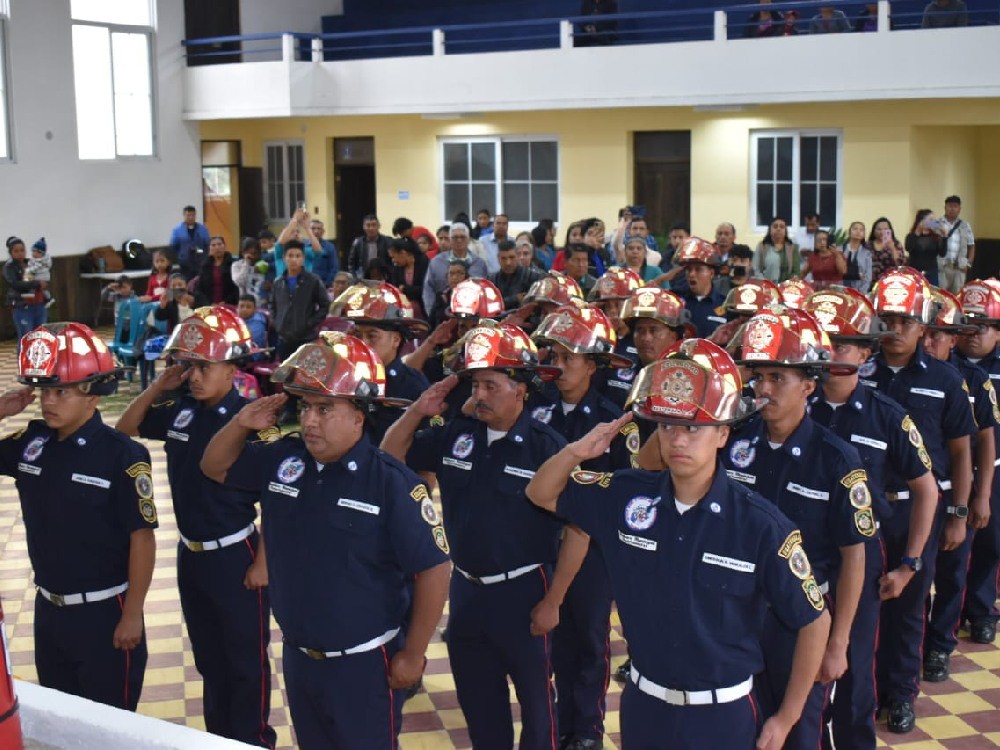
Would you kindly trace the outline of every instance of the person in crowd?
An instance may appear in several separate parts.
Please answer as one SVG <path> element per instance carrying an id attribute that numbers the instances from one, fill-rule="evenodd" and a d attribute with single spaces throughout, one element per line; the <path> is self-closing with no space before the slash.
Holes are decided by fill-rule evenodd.
<path id="1" fill-rule="evenodd" d="M 319 277 L 304 270 L 304 250 L 301 242 L 292 239 L 285 247 L 285 272 L 275 282 L 271 295 L 269 308 L 271 312 L 273 324 L 278 337 L 278 357 L 285 360 L 300 346 L 316 337 L 320 325 L 326 316 L 330 301 L 325 287 Z"/>
<path id="2" fill-rule="evenodd" d="M 723 222 L 718 225 L 715 236 L 715 245 L 721 265 L 717 276 L 713 284 L 715 290 L 725 297 L 733 286 L 738 286 L 748 279 L 751 269 L 751 263 L 744 260 L 752 261 L 753 251 L 749 246 L 736 242 L 736 233 L 735 226 L 729 222 Z M 743 271 L 736 270 L 742 267 Z"/>
<path id="3" fill-rule="evenodd" d="M 534 243 L 530 232 L 520 232 L 515 239 L 515 246 L 518 262 L 521 266 L 533 268 L 543 274 L 546 270 L 543 263 L 538 258 L 535 253 Z"/>
<path id="4" fill-rule="evenodd" d="M 748 38 L 761 38 L 784 35 L 785 20 L 783 14 L 779 11 L 761 8 L 751 14 L 744 29 L 744 36 Z M 759 0 L 758 4 L 762 6 L 771 4 L 771 0 Z"/>
<path id="5" fill-rule="evenodd" d="M 553 246 L 553 237 L 552 230 L 540 225 L 532 229 L 530 233 L 534 250 L 535 259 L 539 262 L 544 270 L 551 270 L 556 256 L 555 250 Z"/>
<path id="6" fill-rule="evenodd" d="M 596 283 L 596 278 L 589 273 L 591 252 L 590 248 L 583 244 L 575 244 L 564 249 L 567 255 L 565 274 L 577 283 L 585 297 L 590 293 Z"/>
<path id="7" fill-rule="evenodd" d="M 453 293 L 456 287 L 462 282 L 470 279 L 469 266 L 468 262 L 463 259 L 455 258 L 448 264 L 446 282 L 447 288 L 436 296 L 430 317 L 430 323 L 435 326 L 439 325 L 445 321 L 446 313 L 450 306 Z"/>
<path id="8" fill-rule="evenodd" d="M 574 46 L 579 47 L 606 46 L 616 44 L 617 38 L 618 20 L 601 20 L 600 17 L 619 13 L 618 0 L 582 0 L 579 16 L 589 17 L 586 21 L 579 24 L 578 30 L 574 37 Z"/>
<path id="9" fill-rule="evenodd" d="M 659 266 L 647 263 L 647 245 L 643 237 L 634 236 L 626 239 L 624 244 L 623 261 L 620 266 L 633 271 L 645 282 L 652 282 L 660 278 L 661 272 Z"/>
<path id="10" fill-rule="evenodd" d="M 934 287 L 938 285 L 939 258 L 944 258 L 947 248 L 943 239 L 944 233 L 941 225 L 930 209 L 921 209 L 916 212 L 914 221 L 910 231 L 905 238 L 904 247 L 909 259 L 909 266 L 915 268 L 923 274 Z"/>
<path id="11" fill-rule="evenodd" d="M 968 25 L 968 13 L 966 3 L 962 0 L 932 0 L 924 9 L 921 27 L 927 29 L 933 29 L 963 27 Z"/>
<path id="12" fill-rule="evenodd" d="M 442 295 L 452 288 L 449 284 L 450 267 L 454 261 L 463 261 L 467 267 L 467 277 L 487 278 L 489 274 L 486 264 L 481 258 L 471 255 L 469 247 L 469 225 L 456 222 L 450 227 L 450 251 L 440 253 L 430 262 L 424 280 L 422 296 L 423 307 L 432 317 Z"/>
<path id="13" fill-rule="evenodd" d="M 505 214 L 499 213 L 493 218 L 492 231 L 483 231 L 478 238 L 485 248 L 487 267 L 490 275 L 499 271 L 498 250 L 499 243 L 509 241 L 509 217 Z"/>
<path id="14" fill-rule="evenodd" d="M 855 221 L 850 224 L 848 232 L 848 238 L 842 251 L 847 262 L 847 270 L 844 275 L 843 284 L 866 295 L 871 288 L 874 280 L 872 270 L 872 252 L 865 240 L 865 223 Z"/>
<path id="15" fill-rule="evenodd" d="M 873 224 L 868 239 L 868 243 L 872 253 L 872 277 L 875 282 L 889 270 L 905 265 L 907 261 L 905 249 L 896 237 L 891 223 L 887 217 L 880 217 Z"/>
<path id="16" fill-rule="evenodd" d="M 210 243 L 210 235 L 208 229 L 202 224 L 197 221 L 197 212 L 194 206 L 188 205 L 183 208 L 183 221 L 172 230 L 168 243 L 174 260 L 178 263 L 181 273 L 189 280 L 196 276 L 200 268 L 204 255 Z"/>
<path id="17" fill-rule="evenodd" d="M 47 287 L 42 293 L 46 308 L 51 307 L 55 302 L 48 287 L 51 287 L 51 280 L 52 258 L 48 255 L 46 239 L 42 237 L 33 244 L 30 251 L 30 255 L 27 259 L 25 274 L 25 281 L 44 281 Z M 35 294 L 29 293 L 29 297 L 33 298 Z"/>
<path id="18" fill-rule="evenodd" d="M 268 348 L 268 322 L 266 316 L 261 312 L 257 310 L 257 298 L 251 294 L 242 294 L 239 299 L 237 309 L 238 315 L 245 323 L 250 333 L 253 344 L 260 349 Z"/>
<path id="19" fill-rule="evenodd" d="M 198 289 L 210 304 L 224 303 L 235 307 L 238 302 L 240 291 L 233 278 L 232 270 L 233 258 L 226 247 L 225 239 L 220 236 L 210 238 L 208 258 L 203 263 L 198 275 Z"/>
<path id="20" fill-rule="evenodd" d="M 388 250 L 390 239 L 380 232 L 380 223 L 378 217 L 374 214 L 366 214 L 363 219 L 363 234 L 354 240 L 348 253 L 348 271 L 357 279 L 374 278 L 375 274 L 384 275 L 390 264 Z"/>
<path id="21" fill-rule="evenodd" d="M 27 262 L 25 243 L 19 238 L 11 235 L 5 242 L 10 257 L 3 267 L 3 276 L 6 286 L 7 304 L 11 309 L 18 342 L 30 331 L 42 326 L 47 321 L 47 309 L 45 305 L 44 293 L 48 286 L 48 282 L 25 280 Z M 20 350 L 20 343 L 18 343 L 18 353 Z"/>
<path id="22" fill-rule="evenodd" d="M 444 253 L 446 254 L 451 252 L 451 243 L 450 236 L 451 224 L 444 224 L 436 231 L 435 236 L 437 241 L 438 253 Z"/>
<path id="23" fill-rule="evenodd" d="M 317 218 L 313 217 L 309 223 L 310 234 L 313 239 L 313 261 L 311 271 L 320 277 L 323 281 L 325 286 L 329 287 L 339 269 L 339 261 L 336 246 L 325 238 L 325 224 Z M 316 242 L 320 243 L 318 251 L 315 246 Z"/>
<path id="24" fill-rule="evenodd" d="M 168 291 L 161 296 L 158 306 L 153 310 L 153 319 L 165 322 L 167 334 L 171 333 L 180 321 L 185 319 L 191 315 L 195 309 L 209 304 L 200 291 L 196 290 L 192 293 L 189 289 L 183 274 L 175 273 L 170 276 Z"/>
<path id="25" fill-rule="evenodd" d="M 123 274 L 117 280 L 106 285 L 101 291 L 101 298 L 102 302 L 108 302 L 113 306 L 114 314 L 114 320 L 117 326 L 120 304 L 123 300 L 130 299 L 136 296 L 134 291 L 132 279 Z M 123 343 L 129 342 L 128 331 L 128 323 L 122 333 Z"/>
<path id="26" fill-rule="evenodd" d="M 816 232 L 813 252 L 809 253 L 805 260 L 805 270 L 815 289 L 822 289 L 834 285 L 841 285 L 848 270 L 847 261 L 840 249 L 830 245 L 830 235 L 828 231 L 821 229 Z"/>
<path id="27" fill-rule="evenodd" d="M 697 331 L 699 337 L 708 338 L 715 329 L 727 321 L 716 311 L 725 301 L 725 297 L 714 289 L 714 280 L 721 265 L 718 253 L 714 245 L 697 237 L 690 237 L 681 247 L 675 256 L 676 263 L 684 269 L 688 287 L 686 291 L 680 295 L 690 316 L 690 321 Z"/>
<path id="28" fill-rule="evenodd" d="M 860 11 L 854 23 L 854 31 L 859 32 L 874 32 L 878 30 L 878 3 L 865 3 L 864 7 Z"/>
<path id="29" fill-rule="evenodd" d="M 799 248 L 804 261 L 806 255 L 814 250 L 816 233 L 820 230 L 820 214 L 811 211 L 804 216 L 804 226 L 795 233 L 794 239 Z"/>
<path id="30" fill-rule="evenodd" d="M 801 276 L 801 256 L 798 245 L 788 237 L 786 219 L 777 216 L 768 223 L 768 230 L 764 238 L 755 249 L 752 275 L 768 279 L 776 284 L 791 278 Z"/>
<path id="31" fill-rule="evenodd" d="M 850 22 L 844 12 L 831 6 L 821 6 L 818 13 L 810 20 L 809 31 L 810 34 L 844 33 L 848 33 L 852 30 Z"/>
<path id="32" fill-rule="evenodd" d="M 232 279 L 236 286 L 241 296 L 250 295 L 255 298 L 257 306 L 265 306 L 268 295 L 264 287 L 267 274 L 267 262 L 262 260 L 259 240 L 250 237 L 243 239 L 241 257 L 233 262 L 231 268 Z"/>
<path id="33" fill-rule="evenodd" d="M 295 210 L 289 222 L 282 230 L 273 246 L 272 257 L 275 269 L 275 277 L 281 276 L 285 270 L 285 264 L 283 259 L 285 246 L 290 240 L 296 240 L 302 243 L 305 256 L 305 270 L 312 273 L 314 260 L 319 259 L 322 249 L 321 242 L 313 233 L 310 225 L 311 221 L 310 215 L 306 209 L 300 207 Z"/>
<path id="34" fill-rule="evenodd" d="M 470 231 L 471 238 L 475 240 L 481 240 L 483 236 L 491 233 L 494 229 L 494 220 L 489 209 L 485 208 L 481 208 L 476 214 L 476 220 Z"/>
<path id="35" fill-rule="evenodd" d="M 18 414 L 38 399 L 42 417 L 0 440 L 0 474 L 14 478 L 26 532 L 28 554 L 34 574 L 34 658 L 39 683 L 45 687 L 134 712 L 141 696 L 148 657 L 143 615 L 156 557 L 154 530 L 158 525 L 148 448 L 105 425 L 98 408 L 102 398 L 117 391 L 118 364 L 102 340 L 86 326 L 76 323 L 55 323 L 32 330 L 24 338 L 18 363 L 18 381 L 30 387 L 7 392 L 0 400 L 4 418 Z"/>
<path id="36" fill-rule="evenodd" d="M 144 302 L 159 302 L 161 297 L 169 290 L 169 281 L 171 264 L 169 256 L 162 250 L 156 250 L 152 256 L 152 272 L 149 278 L 145 294 L 140 298 Z"/>
<path id="37" fill-rule="evenodd" d="M 386 281 L 403 292 L 413 306 L 416 317 L 421 318 L 425 317 L 422 298 L 424 283 L 430 261 L 413 240 L 407 237 L 399 237 L 390 243 L 389 252 L 391 264 Z"/>
<path id="38" fill-rule="evenodd" d="M 941 277 L 941 287 L 956 295 L 965 283 L 967 272 L 972 268 L 975 258 L 975 239 L 973 231 L 969 223 L 960 217 L 961 207 L 961 198 L 954 194 L 945 199 L 944 214 L 940 221 L 940 227 L 945 239 L 946 255 L 939 264 L 942 270 Z"/>
<path id="39" fill-rule="evenodd" d="M 428 261 L 432 260 L 436 255 L 438 251 L 436 238 L 429 232 L 422 234 L 415 233 L 415 241 L 421 253 L 426 257 Z"/>
<path id="40" fill-rule="evenodd" d="M 335 299 L 341 294 L 353 283 L 354 279 L 352 275 L 346 271 L 339 271 L 335 276 L 330 291 L 330 295 L 331 299 Z"/>
<path id="41" fill-rule="evenodd" d="M 506 240 L 498 244 L 498 261 L 501 269 L 489 277 L 490 281 L 497 286 L 502 296 L 505 308 L 512 310 L 520 306 L 530 286 L 542 276 L 541 271 L 531 264 L 527 265 L 521 265 L 518 260 L 517 249 L 514 242 Z M 530 241 L 527 246 L 530 250 Z"/>

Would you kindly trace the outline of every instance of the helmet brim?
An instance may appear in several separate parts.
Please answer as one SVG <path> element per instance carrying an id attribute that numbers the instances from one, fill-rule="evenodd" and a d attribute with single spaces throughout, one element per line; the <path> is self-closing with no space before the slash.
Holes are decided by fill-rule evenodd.
<path id="1" fill-rule="evenodd" d="M 647 421 L 668 425 L 691 426 L 723 426 L 732 425 L 746 420 L 761 410 L 768 402 L 767 398 L 751 397 L 745 397 L 740 398 L 740 407 L 737 414 L 727 420 L 711 420 L 699 421 L 669 416 L 652 411 L 643 403 L 636 403 L 632 405 L 632 413 L 636 416 Z"/>
<path id="2" fill-rule="evenodd" d="M 298 397 L 313 395 L 326 398 L 347 400 L 353 402 L 383 406 L 404 408 L 413 403 L 412 400 L 392 397 L 383 397 L 367 398 L 339 394 L 334 395 L 321 388 L 312 388 L 299 385 L 284 385 L 282 390 Z"/>
<path id="3" fill-rule="evenodd" d="M 557 379 L 562 373 L 562 368 L 547 365 L 529 366 L 518 366 L 501 366 L 479 367 L 472 368 L 464 367 L 455 373 L 461 378 L 471 378 L 476 372 L 493 371 L 504 373 L 516 372 L 514 373 L 532 373 L 544 382 L 551 382 Z"/>
<path id="4" fill-rule="evenodd" d="M 837 376 L 845 376 L 853 374 L 858 370 L 858 366 L 845 363 L 830 361 L 823 361 L 792 363 L 788 363 L 765 360 L 755 360 L 735 359 L 735 363 L 739 366 L 751 369 L 764 367 L 774 368 L 808 370 L 815 369 Z"/>
<path id="5" fill-rule="evenodd" d="M 375 319 L 363 318 L 343 318 L 357 326 L 369 326 L 391 331 L 410 332 L 416 333 L 429 331 L 430 327 L 428 322 L 421 319 L 411 318 Z"/>

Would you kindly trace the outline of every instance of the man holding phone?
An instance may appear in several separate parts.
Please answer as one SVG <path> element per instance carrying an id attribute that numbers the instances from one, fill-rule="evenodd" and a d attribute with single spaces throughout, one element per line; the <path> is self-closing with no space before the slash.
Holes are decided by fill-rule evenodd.
<path id="1" fill-rule="evenodd" d="M 954 294 L 958 294 L 964 285 L 967 273 L 974 263 L 975 253 L 975 240 L 972 228 L 967 222 L 959 217 L 961 210 L 961 200 L 958 195 L 946 197 L 944 215 L 940 220 L 940 226 L 947 247 L 945 258 L 938 260 L 941 266 L 940 283 L 941 288 Z"/>
<path id="2" fill-rule="evenodd" d="M 753 255 L 752 250 L 746 245 L 735 243 L 736 231 L 734 225 L 728 222 L 723 222 L 717 226 L 715 237 L 715 246 L 720 258 L 721 266 L 713 284 L 715 291 L 725 296 L 733 286 L 739 286 L 750 278 L 750 268 Z"/>

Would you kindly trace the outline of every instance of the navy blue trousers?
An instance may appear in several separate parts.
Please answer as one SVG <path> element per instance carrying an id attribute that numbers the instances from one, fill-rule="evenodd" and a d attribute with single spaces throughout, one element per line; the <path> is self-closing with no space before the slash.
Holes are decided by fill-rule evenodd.
<path id="1" fill-rule="evenodd" d="M 203 679 L 203 703 L 206 728 L 211 733 L 253 745 L 274 748 L 276 740 L 275 732 L 268 723 L 270 707 L 271 675 L 267 649 L 270 641 L 270 610 L 267 590 L 251 591 L 243 586 L 244 576 L 256 553 L 258 537 L 256 532 L 243 541 L 221 550 L 193 552 L 178 543 L 177 577 L 180 599 L 196 666 Z"/>
<path id="2" fill-rule="evenodd" d="M 885 705 L 888 700 L 914 702 L 920 690 L 925 619 L 924 615 L 925 603 L 934 575 L 941 528 L 942 514 L 939 510 L 922 557 L 923 569 L 915 574 L 899 597 L 882 603 L 879 643 L 876 658 L 876 674 L 880 705 Z M 886 553 L 886 569 L 891 570 L 897 568 L 906 552 L 912 501 L 904 500 L 893 503 L 893 513 L 880 522 Z"/>
<path id="3" fill-rule="evenodd" d="M 837 682 L 825 716 L 832 722 L 832 733 L 836 748 L 874 748 L 876 744 L 875 718 L 877 707 L 875 675 L 875 654 L 879 636 L 879 622 L 881 606 L 879 595 L 879 579 L 885 571 L 885 553 L 881 537 L 865 542 L 865 578 L 850 636 L 848 652 L 848 670 Z M 831 748 L 829 733 L 823 731 L 823 747 Z"/>
<path id="4" fill-rule="evenodd" d="M 630 681 L 626 684 L 621 698 L 620 715 L 622 746 L 625 750 L 753 750 L 761 723 L 760 714 L 751 694 L 731 703 L 696 706 L 674 706 L 642 692 Z"/>
<path id="5" fill-rule="evenodd" d="M 124 595 L 119 595 L 105 601 L 60 607 L 54 605 L 36 593 L 34 615 L 35 661 L 39 682 L 43 686 L 119 708 L 135 711 L 140 697 L 147 660 L 146 634 L 135 649 L 128 651 L 113 648 L 113 635 L 122 615 Z"/>
<path id="6" fill-rule="evenodd" d="M 472 583 L 456 572 L 451 577 L 447 646 L 459 703 L 466 720 L 472 745 L 478 750 L 510 750 L 514 745 L 514 732 L 507 680 L 508 675 L 514 686 L 520 708 L 522 731 L 518 747 L 522 750 L 556 750 L 558 743 L 557 718 L 551 666 L 550 636 L 532 636 L 530 632 L 530 612 L 546 593 L 550 572 L 546 566 L 512 580 L 485 586 Z"/>
<path id="7" fill-rule="evenodd" d="M 999 613 L 995 605 L 998 595 L 998 567 L 1000 567 L 1000 470 L 995 474 L 991 497 L 991 518 L 987 527 L 976 532 L 972 545 L 971 556 L 967 577 L 967 591 L 965 600 L 964 619 L 974 623 L 997 622 Z"/>
<path id="8" fill-rule="evenodd" d="M 934 580 L 934 594 L 928 596 L 925 607 L 927 614 L 927 624 L 924 641 L 924 649 L 944 652 L 951 654 L 959 643 L 957 638 L 966 592 L 966 582 L 975 530 L 967 526 L 965 540 L 958 548 L 948 551 L 938 550 Z"/>
<path id="9" fill-rule="evenodd" d="M 561 734 L 583 739 L 601 740 L 604 733 L 605 699 L 610 677 L 610 620 L 612 600 L 611 585 L 599 547 L 592 541 L 590 548 L 578 573 L 568 591 L 560 611 L 560 622 L 552 635 L 552 659 L 558 698 L 558 721 Z"/>
<path id="10" fill-rule="evenodd" d="M 391 750 L 397 749 L 404 699 L 403 692 L 389 689 L 389 665 L 399 646 L 398 638 L 388 644 L 368 652 L 330 659 L 314 660 L 287 642 L 283 650 L 283 671 L 291 716 L 299 748 L 303 750 Z"/>

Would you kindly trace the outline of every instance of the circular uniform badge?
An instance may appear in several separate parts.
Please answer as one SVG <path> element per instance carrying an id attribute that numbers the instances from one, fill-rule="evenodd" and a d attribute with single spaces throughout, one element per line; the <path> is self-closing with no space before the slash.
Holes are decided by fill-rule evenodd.
<path id="1" fill-rule="evenodd" d="M 876 363 L 874 359 L 869 359 L 860 366 L 858 372 L 860 377 L 868 378 L 875 374 L 876 370 Z"/>
<path id="2" fill-rule="evenodd" d="M 865 481 L 858 481 L 849 488 L 849 497 L 851 505 L 857 509 L 862 509 L 870 507 L 872 502 L 870 492 Z"/>
<path id="3" fill-rule="evenodd" d="M 291 456 L 282 461 L 277 470 L 277 477 L 279 481 L 285 484 L 290 484 L 295 482 L 301 477 L 305 470 L 305 464 L 303 460 L 296 456 Z"/>
<path id="4" fill-rule="evenodd" d="M 194 415 L 194 410 L 189 408 L 184 408 L 176 415 L 173 426 L 180 429 L 187 427 L 193 419 Z"/>
<path id="5" fill-rule="evenodd" d="M 806 553 L 802 546 L 797 544 L 792 550 L 788 558 L 788 564 L 790 569 L 795 576 L 801 580 L 805 581 L 812 576 L 812 569 Z"/>
<path id="6" fill-rule="evenodd" d="M 619 380 L 625 382 L 631 382 L 635 377 L 635 367 L 630 367 L 628 368 L 622 368 L 618 369 L 616 373 Z"/>
<path id="7" fill-rule="evenodd" d="M 446 554 L 450 554 L 450 548 L 444 528 L 439 525 L 432 528 L 432 535 L 436 545 L 440 550 Z"/>
<path id="8" fill-rule="evenodd" d="M 432 526 L 436 526 L 440 524 L 440 517 L 431 499 L 429 497 L 421 501 L 421 515 L 425 522 Z"/>
<path id="9" fill-rule="evenodd" d="M 628 433 L 626 437 L 626 448 L 628 452 L 634 454 L 638 453 L 641 447 L 641 441 L 639 433 L 636 429 Z"/>
<path id="10" fill-rule="evenodd" d="M 47 439 L 40 437 L 35 437 L 28 443 L 23 452 L 23 457 L 24 461 L 31 462 L 35 461 L 41 454 Z"/>
<path id="11" fill-rule="evenodd" d="M 474 438 L 471 434 L 465 433 L 456 438 L 452 450 L 453 455 L 458 458 L 463 459 L 470 455 L 474 447 Z"/>
<path id="12" fill-rule="evenodd" d="M 554 407 L 536 407 L 531 414 L 532 418 L 544 424 L 550 424 L 552 417 L 552 412 Z"/>
<path id="13" fill-rule="evenodd" d="M 741 439 L 734 442 L 730 449 L 730 460 L 732 464 L 738 468 L 747 468 L 755 461 L 756 450 L 749 439 Z"/>
<path id="14" fill-rule="evenodd" d="M 657 513 L 657 508 L 650 498 L 642 496 L 632 498 L 627 504 L 624 513 L 626 525 L 631 529 L 637 531 L 647 530 L 652 526 L 656 519 Z"/>

